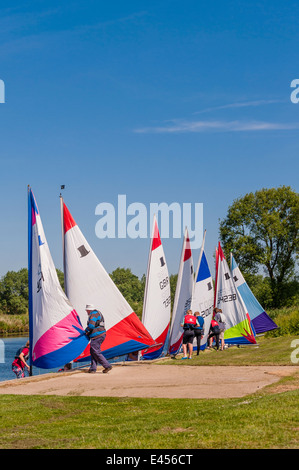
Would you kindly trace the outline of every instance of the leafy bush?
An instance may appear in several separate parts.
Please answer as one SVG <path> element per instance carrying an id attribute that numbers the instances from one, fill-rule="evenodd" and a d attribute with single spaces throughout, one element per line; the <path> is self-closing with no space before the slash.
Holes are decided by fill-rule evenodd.
<path id="1" fill-rule="evenodd" d="M 290 308 L 284 308 L 268 312 L 272 319 L 274 320 L 278 327 L 278 329 L 265 333 L 265 337 L 275 337 L 289 335 L 299 335 L 299 307 L 292 307 Z"/>

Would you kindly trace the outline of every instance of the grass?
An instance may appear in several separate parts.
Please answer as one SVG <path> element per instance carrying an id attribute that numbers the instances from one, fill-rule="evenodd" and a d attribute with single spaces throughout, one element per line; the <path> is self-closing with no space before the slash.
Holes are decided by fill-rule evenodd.
<path id="1" fill-rule="evenodd" d="M 171 364 L 175 365 L 182 364 L 183 366 L 198 365 L 204 365 L 211 366 L 216 364 L 219 365 L 275 365 L 294 365 L 291 358 L 291 354 L 295 351 L 291 343 L 299 336 L 285 336 L 269 339 L 262 336 L 256 338 L 258 345 L 242 346 L 240 347 L 232 346 L 223 351 L 209 350 L 201 351 L 198 357 L 194 352 L 192 361 L 181 361 L 179 356 L 177 359 L 166 358 L 160 363 L 169 365 Z"/>
<path id="2" fill-rule="evenodd" d="M 0 448 L 58 449 L 63 448 L 150 449 L 171 449 L 224 448 L 228 449 L 291 448 L 299 448 L 298 431 L 299 424 L 298 407 L 298 393 L 294 391 L 272 394 L 268 388 L 267 393 L 261 393 L 238 399 L 217 399 L 205 400 L 114 398 L 35 396 L 30 397 L 5 395 L 0 398 L 1 429 L 1 441 Z M 8 408 L 14 412 L 7 413 Z"/>
<path id="3" fill-rule="evenodd" d="M 224 399 L 199 399 L 195 400 L 177 399 L 107 398 L 72 396 L 26 396 L 0 395 L 0 448 L 5 449 L 19 448 L 30 449 L 89 449 L 93 448 L 112 449 L 299 449 L 298 431 L 299 427 L 299 376 L 298 367 L 293 367 L 294 372 L 290 375 L 256 393 L 242 398 Z M 223 352 L 213 351 L 201 354 L 187 363 L 195 365 L 261 365 L 265 364 L 294 365 L 290 359 L 292 340 L 296 337 L 281 337 L 283 338 L 259 339 L 259 348 L 231 348 Z M 173 363 L 185 366 L 186 361 L 163 360 L 161 367 L 165 364 Z"/>

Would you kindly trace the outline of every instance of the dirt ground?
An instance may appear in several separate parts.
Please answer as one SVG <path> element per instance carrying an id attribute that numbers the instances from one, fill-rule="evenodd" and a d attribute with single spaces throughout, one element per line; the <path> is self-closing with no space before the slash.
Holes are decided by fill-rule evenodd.
<path id="1" fill-rule="evenodd" d="M 191 366 L 159 365 L 155 363 L 126 363 L 117 365 L 107 374 L 102 374 L 102 368 L 98 367 L 97 374 L 89 374 L 86 369 L 63 373 L 45 374 L 18 380 L 16 379 L 0 383 L 0 394 L 48 395 L 116 397 L 176 398 L 223 398 L 242 397 L 255 392 L 270 384 L 278 382 L 280 378 L 293 374 L 299 367 L 295 366 L 215 366 L 211 367 L 203 366 L 195 367 Z"/>

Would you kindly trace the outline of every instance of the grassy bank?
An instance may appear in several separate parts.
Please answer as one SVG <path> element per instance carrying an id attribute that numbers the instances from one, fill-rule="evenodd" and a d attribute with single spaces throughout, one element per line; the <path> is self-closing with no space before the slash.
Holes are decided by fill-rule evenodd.
<path id="1" fill-rule="evenodd" d="M 268 387 L 264 392 L 238 399 L 205 400 L 114 398 L 35 396 L 18 396 L 4 395 L 0 397 L 1 431 L 0 449 L 11 448 L 75 449 L 92 448 L 121 449 L 209 449 L 213 448 L 240 449 L 299 448 L 298 432 L 299 420 L 299 392 L 291 389 L 298 386 L 298 376 L 282 380 L 279 385 Z M 279 387 L 286 392 L 279 393 Z"/>
<path id="2" fill-rule="evenodd" d="M 0 336 L 4 336 L 20 334 L 29 334 L 29 319 L 28 314 L 15 315 L 11 315 L 0 313 Z"/>
<path id="3" fill-rule="evenodd" d="M 87 448 L 126 449 L 267 449 L 299 449 L 298 429 L 299 425 L 299 374 L 298 367 L 293 367 L 290 375 L 256 393 L 242 398 L 224 399 L 153 399 L 131 398 L 109 398 L 74 396 L 26 396 L 0 395 L 0 448 L 82 449 Z M 230 348 L 224 352 L 208 351 L 189 361 L 165 359 L 160 364 L 192 365 L 195 367 L 201 365 L 211 366 L 216 365 L 296 365 L 291 361 L 292 343 L 298 336 L 275 338 L 259 338 L 259 347 Z"/>
<path id="4" fill-rule="evenodd" d="M 199 365 L 211 366 L 216 365 L 258 365 L 295 365 L 292 361 L 292 353 L 294 356 L 294 347 L 293 342 L 298 336 L 293 335 L 291 336 L 285 336 L 274 338 L 268 338 L 261 336 L 256 338 L 257 344 L 255 345 L 237 347 L 233 345 L 224 351 L 210 350 L 201 351 L 198 357 L 193 352 L 193 357 L 191 361 L 182 361 L 180 356 L 176 359 L 166 358 L 160 364 L 175 365 L 182 364 L 182 366 Z M 297 355 L 299 361 L 299 350 Z"/>

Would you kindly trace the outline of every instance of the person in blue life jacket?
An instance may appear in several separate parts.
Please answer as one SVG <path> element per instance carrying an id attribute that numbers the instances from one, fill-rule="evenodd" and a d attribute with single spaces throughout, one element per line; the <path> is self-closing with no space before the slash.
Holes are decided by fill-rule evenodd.
<path id="1" fill-rule="evenodd" d="M 97 369 L 97 364 L 101 364 L 104 368 L 102 372 L 107 374 L 112 368 L 111 364 L 110 364 L 102 353 L 101 346 L 106 337 L 106 333 L 104 317 L 100 311 L 96 309 L 93 305 L 87 303 L 86 310 L 88 317 L 87 327 L 85 330 L 85 334 L 89 337 L 90 341 L 90 346 L 91 364 L 88 373 L 95 373 Z"/>
<path id="2" fill-rule="evenodd" d="M 182 359 L 192 359 L 193 347 L 194 334 L 194 330 L 195 326 L 199 326 L 196 317 L 193 315 L 192 310 L 188 309 L 186 313 L 182 322 L 181 325 L 184 331 L 183 336 L 183 355 Z M 187 348 L 189 352 L 187 357 Z"/>
<path id="3" fill-rule="evenodd" d="M 203 336 L 204 332 L 204 319 L 200 314 L 198 311 L 194 313 L 195 318 L 196 317 L 198 325 L 197 324 L 194 328 L 194 334 L 197 344 L 197 355 L 199 355 L 200 350 L 201 340 Z"/>

